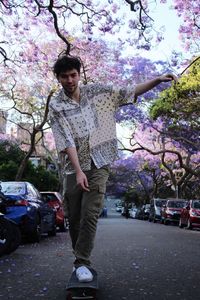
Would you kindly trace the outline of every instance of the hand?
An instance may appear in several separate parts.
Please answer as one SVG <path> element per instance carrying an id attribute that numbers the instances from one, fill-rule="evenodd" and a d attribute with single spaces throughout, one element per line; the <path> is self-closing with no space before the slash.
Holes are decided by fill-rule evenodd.
<path id="1" fill-rule="evenodd" d="M 82 189 L 85 191 L 90 191 L 89 188 L 88 181 L 86 176 L 82 171 L 81 169 L 80 172 L 79 170 L 76 174 L 76 177 L 77 185 Z"/>
<path id="2" fill-rule="evenodd" d="M 165 82 L 174 81 L 176 84 L 177 80 L 177 77 L 175 75 L 171 74 L 165 74 L 167 75 L 163 75 L 159 77 L 160 82 Z"/>

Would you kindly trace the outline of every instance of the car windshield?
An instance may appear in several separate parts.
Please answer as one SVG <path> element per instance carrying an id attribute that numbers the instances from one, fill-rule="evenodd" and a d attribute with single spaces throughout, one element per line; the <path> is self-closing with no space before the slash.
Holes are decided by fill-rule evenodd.
<path id="1" fill-rule="evenodd" d="M 41 193 L 44 200 L 48 202 L 49 201 L 57 201 L 57 199 L 55 195 L 53 194 Z"/>
<path id="2" fill-rule="evenodd" d="M 194 200 L 192 203 L 192 207 L 196 209 L 200 209 L 200 200 Z"/>
<path id="3" fill-rule="evenodd" d="M 185 202 L 183 201 L 168 201 L 168 207 L 173 208 L 183 208 L 185 204 Z"/>
<path id="4" fill-rule="evenodd" d="M 161 207 L 162 207 L 162 205 L 166 203 L 166 200 L 157 200 L 156 202 L 156 206 Z"/>
<path id="5" fill-rule="evenodd" d="M 6 195 L 14 195 L 12 194 L 17 195 L 24 194 L 25 192 L 25 187 L 23 183 L 11 182 L 1 182 L 2 191 L 1 189 L 1 191 Z"/>

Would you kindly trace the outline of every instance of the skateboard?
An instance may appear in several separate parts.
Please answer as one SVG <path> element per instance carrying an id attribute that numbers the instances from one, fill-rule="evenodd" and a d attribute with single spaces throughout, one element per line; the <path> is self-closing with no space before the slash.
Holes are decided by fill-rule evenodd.
<path id="1" fill-rule="evenodd" d="M 90 268 L 91 273 L 92 271 L 93 276 L 93 280 L 90 282 L 79 282 L 76 276 L 76 271 L 73 272 L 67 284 L 66 288 L 67 292 L 67 296 L 66 300 L 79 299 L 93 299 L 93 300 L 97 299 L 98 282 L 97 279 L 97 273 L 94 269 Z"/>

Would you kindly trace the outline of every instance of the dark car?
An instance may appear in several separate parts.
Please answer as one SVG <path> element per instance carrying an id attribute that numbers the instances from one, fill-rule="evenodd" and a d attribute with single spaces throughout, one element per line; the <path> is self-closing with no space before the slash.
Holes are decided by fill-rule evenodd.
<path id="1" fill-rule="evenodd" d="M 14 221 L 19 227 L 23 236 L 27 237 L 30 241 L 39 242 L 40 240 L 41 234 L 46 233 L 51 236 L 56 235 L 55 212 L 49 205 L 44 202 L 40 193 L 31 183 L 27 182 L 22 182 L 8 181 L 6 182 L 1 182 L 2 191 L 6 197 L 6 212 L 5 216 L 10 219 Z"/>
<path id="2" fill-rule="evenodd" d="M 137 207 L 137 212 L 136 210 L 135 218 L 141 220 L 148 220 L 149 216 L 150 204 L 145 204 L 140 207 Z"/>
<path id="3" fill-rule="evenodd" d="M 143 208 L 143 220 L 148 220 L 149 219 L 150 205 L 151 204 L 145 204 Z"/>
<path id="4" fill-rule="evenodd" d="M 150 204 L 144 204 L 144 206 L 143 204 L 141 208 L 140 206 L 137 210 L 135 217 L 137 219 L 144 220 L 148 220 L 149 218 Z"/>
<path id="5" fill-rule="evenodd" d="M 19 229 L 17 224 L 11 220 L 5 217 L 5 215 L 0 212 L 0 258 L 2 255 L 9 254 L 17 249 L 21 242 L 21 234 L 20 229 Z"/>
<path id="6" fill-rule="evenodd" d="M 67 229 L 67 222 L 64 213 L 63 203 L 61 194 L 59 192 L 49 191 L 42 191 L 44 192 L 40 192 L 42 196 L 44 201 L 51 207 L 55 209 L 56 213 L 56 226 L 59 227 L 60 231 L 66 231 Z"/>
<path id="7" fill-rule="evenodd" d="M 161 219 L 163 224 L 167 225 L 170 223 L 179 223 L 180 215 L 182 209 L 185 205 L 186 204 L 186 200 L 184 199 L 168 199 L 165 205 L 162 206 L 161 211 Z"/>
<path id="8" fill-rule="evenodd" d="M 143 219 L 143 205 L 142 207 L 138 207 L 135 215 L 135 218 L 141 220 Z"/>
<path id="9" fill-rule="evenodd" d="M 5 254 L 9 254 L 17 249 L 21 242 L 21 232 L 18 226 L 14 221 L 9 219 L 5 216 L 6 212 L 6 205 L 7 199 L 3 193 L 1 191 L 1 184 L 0 187 L 0 257 Z"/>
<path id="10" fill-rule="evenodd" d="M 150 223 L 152 220 L 154 223 L 158 221 L 161 221 L 161 209 L 164 204 L 166 204 L 167 200 L 168 199 L 165 199 L 155 198 L 151 200 L 150 203 L 149 219 Z"/>
<path id="11" fill-rule="evenodd" d="M 200 229 L 200 200 L 191 200 L 187 202 L 187 203 L 183 208 L 181 212 L 179 223 L 179 227 L 181 228 L 185 226 L 189 229 L 191 229 L 194 227 L 199 227 Z"/>

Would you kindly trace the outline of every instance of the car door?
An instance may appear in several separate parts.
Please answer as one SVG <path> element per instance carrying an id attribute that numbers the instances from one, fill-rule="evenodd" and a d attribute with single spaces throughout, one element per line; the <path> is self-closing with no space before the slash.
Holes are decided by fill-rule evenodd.
<path id="1" fill-rule="evenodd" d="M 41 232 L 44 233 L 48 232 L 49 231 L 53 228 L 55 221 L 55 215 L 54 211 L 43 199 L 41 195 L 37 189 L 32 185 L 29 185 L 29 190 L 31 191 L 38 206 L 39 213 L 41 217 Z"/>
<path id="2" fill-rule="evenodd" d="M 26 192 L 28 200 L 30 205 L 34 207 L 38 212 L 41 204 L 41 203 L 39 199 L 38 200 L 38 196 L 33 187 L 28 181 L 26 185 L 26 190 L 27 190 Z"/>

